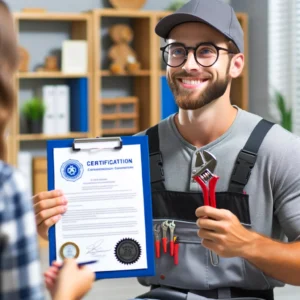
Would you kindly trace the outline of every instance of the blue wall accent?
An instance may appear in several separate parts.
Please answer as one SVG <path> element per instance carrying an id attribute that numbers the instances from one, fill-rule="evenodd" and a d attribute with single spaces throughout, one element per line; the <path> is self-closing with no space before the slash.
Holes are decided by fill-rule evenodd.
<path id="1" fill-rule="evenodd" d="M 161 118 L 164 119 L 170 115 L 176 112 L 178 112 L 178 106 L 177 106 L 173 95 L 170 89 L 167 81 L 166 76 L 162 76 L 161 79 L 161 102 L 162 100 L 161 107 Z"/>

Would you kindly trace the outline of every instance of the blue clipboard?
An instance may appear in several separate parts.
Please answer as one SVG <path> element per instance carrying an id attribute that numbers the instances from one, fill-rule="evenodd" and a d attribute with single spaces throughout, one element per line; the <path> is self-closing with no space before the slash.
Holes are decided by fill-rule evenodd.
<path id="1" fill-rule="evenodd" d="M 116 138 L 77 139 L 55 140 L 47 141 L 47 161 L 48 183 L 48 190 L 53 190 L 55 186 L 54 181 L 54 148 L 71 148 L 75 151 L 81 150 L 78 146 L 82 145 L 82 149 L 88 149 L 84 147 L 85 143 L 98 142 L 105 141 L 109 139 L 115 140 L 120 139 L 120 147 L 115 148 L 120 148 L 124 145 L 130 145 L 139 144 L 141 153 L 142 179 L 143 184 L 144 204 L 145 229 L 146 239 L 147 265 L 147 269 L 141 269 L 110 271 L 96 272 L 96 279 L 118 278 L 127 277 L 132 277 L 155 276 L 155 263 L 152 220 L 152 200 L 151 191 L 150 174 L 149 159 L 148 136 L 127 136 Z M 50 264 L 57 259 L 56 254 L 56 248 L 55 225 L 49 229 L 49 264 Z M 76 146 L 75 148 L 75 142 L 77 142 Z"/>

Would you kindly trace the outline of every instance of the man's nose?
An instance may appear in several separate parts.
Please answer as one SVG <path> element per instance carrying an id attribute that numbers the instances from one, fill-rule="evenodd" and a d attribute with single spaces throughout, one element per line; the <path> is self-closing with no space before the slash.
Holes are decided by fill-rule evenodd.
<path id="1" fill-rule="evenodd" d="M 198 71 L 200 67 L 200 66 L 195 59 L 195 57 L 193 51 L 189 51 L 186 62 L 185 63 L 182 68 L 186 71 L 189 72 Z"/>

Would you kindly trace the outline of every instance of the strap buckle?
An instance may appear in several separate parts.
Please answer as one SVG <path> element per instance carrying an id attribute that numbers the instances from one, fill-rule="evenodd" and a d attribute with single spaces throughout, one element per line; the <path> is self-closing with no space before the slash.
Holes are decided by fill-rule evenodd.
<path id="1" fill-rule="evenodd" d="M 150 156 L 150 167 L 151 179 L 151 183 L 153 183 L 163 181 L 165 180 L 163 168 L 163 160 L 161 152 L 157 152 L 155 153 L 151 153 Z"/>
<path id="2" fill-rule="evenodd" d="M 243 188 L 247 183 L 251 173 L 251 171 L 255 163 L 257 158 L 257 154 L 242 149 L 239 154 L 235 164 L 231 180 L 232 182 L 243 185 Z"/>

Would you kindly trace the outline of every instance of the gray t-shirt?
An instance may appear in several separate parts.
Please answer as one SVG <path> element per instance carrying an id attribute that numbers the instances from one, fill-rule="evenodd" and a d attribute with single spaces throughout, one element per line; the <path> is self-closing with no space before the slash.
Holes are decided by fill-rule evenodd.
<path id="1" fill-rule="evenodd" d="M 252 229 L 259 233 L 269 236 L 275 239 L 284 239 L 285 234 L 291 242 L 300 238 L 300 138 L 284 129 L 278 125 L 274 125 L 265 138 L 260 148 L 257 160 L 245 189 L 249 195 Z M 199 184 L 192 180 L 192 174 L 198 149 L 186 141 L 177 130 L 174 120 L 174 115 L 172 115 L 159 123 L 160 148 L 163 156 L 163 163 L 165 178 L 165 186 L 167 190 L 180 191 L 201 191 Z M 214 173 L 220 177 L 216 187 L 216 191 L 224 191 L 228 189 L 229 181 L 238 153 L 244 146 L 254 128 L 262 118 L 238 108 L 238 112 L 235 120 L 229 129 L 224 134 L 214 141 L 202 147 L 201 150 L 207 150 L 214 154 L 218 162 Z"/>

